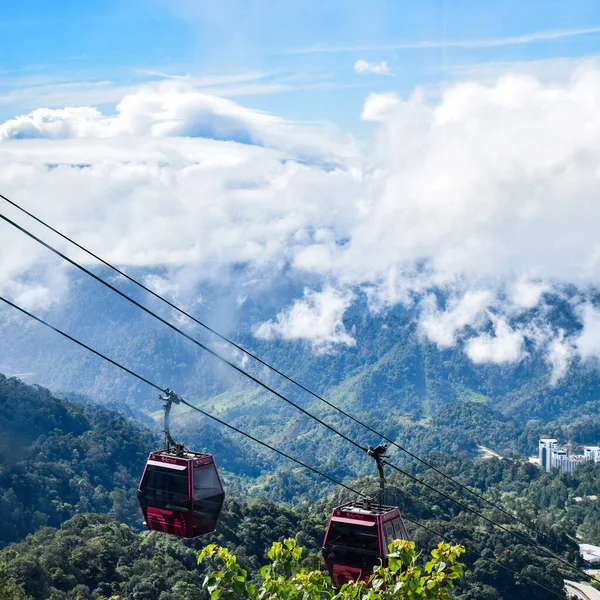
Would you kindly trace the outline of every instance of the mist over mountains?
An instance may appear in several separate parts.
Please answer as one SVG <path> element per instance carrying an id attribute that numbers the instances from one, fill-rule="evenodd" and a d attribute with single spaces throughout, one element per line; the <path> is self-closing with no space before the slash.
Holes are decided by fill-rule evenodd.
<path id="1" fill-rule="evenodd" d="M 421 333 L 443 351 L 459 345 L 474 364 L 514 365 L 530 356 L 533 345 L 551 367 L 554 383 L 564 376 L 573 360 L 599 357 L 600 314 L 593 299 L 600 269 L 596 240 L 598 171 L 600 68 L 593 61 L 576 67 L 566 80 L 552 84 L 527 75 L 509 73 L 492 82 L 450 82 L 434 97 L 417 88 L 412 94 L 370 94 L 362 118 L 375 122 L 373 136 L 361 141 L 329 124 L 292 122 L 198 90 L 192 81 L 162 81 L 127 91 L 112 111 L 95 107 L 39 108 L 0 123 L 1 184 L 3 192 L 111 261 L 153 275 L 153 285 L 176 299 L 195 298 L 207 279 L 227 290 L 234 286 L 238 305 L 249 295 L 237 280 L 241 270 L 264 298 L 276 287 L 272 309 L 248 323 L 261 340 L 307 340 L 316 351 L 347 350 L 358 343 L 348 324 L 354 310 L 384 311 L 398 307 L 413 310 Z M 0 290 L 26 307 L 48 309 L 71 293 L 69 272 L 46 251 L 7 226 L 3 231 L 3 259 L 0 269 Z M 4 206 L 7 215 L 40 232 L 12 207 Z M 563 302 L 569 324 L 547 313 Z M 295 293 L 280 293 L 281 280 L 290 280 Z"/>
<path id="2" fill-rule="evenodd" d="M 208 281 L 182 307 L 305 385 L 417 451 L 473 452 L 479 443 L 503 452 L 533 453 L 540 433 L 571 437 L 579 443 L 596 443 L 600 435 L 600 372 L 593 361 L 572 360 L 559 380 L 534 339 L 524 339 L 521 359 L 516 363 L 476 364 L 465 350 L 465 343 L 442 349 L 427 338 L 417 308 L 399 305 L 380 311 L 369 310 L 368 298 L 357 299 L 342 312 L 309 301 L 306 282 L 299 282 L 293 273 L 282 276 L 276 284 L 253 279 L 242 269 L 228 281 Z M 162 386 L 171 388 L 205 409 L 272 442 L 284 440 L 286 447 L 312 455 L 318 464 L 333 463 L 342 474 L 353 461 L 345 461 L 345 448 L 314 423 L 307 422 L 299 413 L 123 299 L 87 277 L 75 276 L 69 283 L 72 293 L 43 313 L 45 319 Z M 130 414 L 160 416 L 160 403 L 155 391 L 40 325 L 6 309 L 1 312 L 0 372 L 68 394 L 79 394 Z M 377 442 L 314 399 L 174 312 L 103 271 L 99 274 L 210 347 L 303 406 L 356 434 L 366 443 Z M 284 328 L 293 315 L 281 313 L 279 308 L 300 298 L 306 299 L 305 311 L 299 313 L 299 331 L 315 329 L 337 319 L 333 332 L 351 343 L 315 343 L 314 339 L 278 339 L 264 333 L 265 328 Z M 581 327 L 568 301 L 547 295 L 542 318 L 568 335 L 580 335 Z M 175 416 L 187 440 L 210 445 L 195 415 Z M 140 272 L 135 274 L 152 282 L 157 274 Z M 439 296 L 440 305 L 449 300 Z"/>

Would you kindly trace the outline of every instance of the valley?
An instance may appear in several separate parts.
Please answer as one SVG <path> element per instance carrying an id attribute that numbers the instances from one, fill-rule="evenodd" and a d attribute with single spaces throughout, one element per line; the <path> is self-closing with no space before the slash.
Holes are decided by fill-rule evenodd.
<path id="1" fill-rule="evenodd" d="M 348 492 L 331 490 L 314 476 L 280 462 L 222 431 L 179 412 L 172 428 L 189 447 L 208 448 L 214 454 L 226 487 L 226 508 L 215 534 L 188 543 L 153 532 L 144 532 L 135 492 L 147 452 L 159 443 L 160 429 L 93 404 L 62 400 L 42 388 L 28 386 L 15 379 L 1 377 L 0 382 L 0 428 L 3 460 L 0 475 L 0 516 L 12 526 L 2 529 L 4 576 L 35 599 L 99 598 L 114 595 L 161 600 L 177 597 L 187 599 L 203 598 L 199 585 L 201 574 L 193 564 L 194 551 L 211 541 L 229 546 L 249 569 L 264 564 L 266 550 L 273 540 L 294 536 L 308 551 L 306 561 L 317 561 L 329 509 L 348 498 Z M 505 458 L 473 459 L 469 453 L 436 451 L 426 456 L 435 466 L 532 523 L 570 562 L 579 563 L 576 540 L 600 545 L 600 509 L 596 498 L 600 490 L 600 465 L 589 463 L 572 473 L 547 473 L 515 454 Z M 454 503 L 398 473 L 389 474 L 386 502 L 398 505 L 405 516 L 466 547 L 467 574 L 457 589 L 456 599 L 544 598 L 544 591 L 527 582 L 530 578 L 562 594 L 562 577 L 568 577 L 568 569 L 538 551 L 520 543 L 510 535 L 472 517 Z M 452 484 L 424 466 L 407 462 L 404 469 L 453 497 L 457 497 L 513 530 L 513 522 L 493 508 L 460 494 Z M 324 467 L 360 490 L 373 494 L 378 482 L 366 468 L 362 478 L 347 474 L 355 463 L 349 461 L 340 469 L 329 456 Z M 410 533 L 418 547 L 428 547 L 440 541 L 423 529 L 409 525 Z M 485 557 L 523 575 L 523 581 L 486 562 Z M 296 449 L 305 460 L 318 460 L 297 442 Z"/>

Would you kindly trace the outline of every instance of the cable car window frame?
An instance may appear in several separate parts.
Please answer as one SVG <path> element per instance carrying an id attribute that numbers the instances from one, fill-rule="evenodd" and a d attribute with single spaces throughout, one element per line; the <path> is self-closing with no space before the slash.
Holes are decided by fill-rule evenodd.
<path id="1" fill-rule="evenodd" d="M 201 490 L 209 491 L 208 490 L 218 491 L 219 494 L 223 494 L 222 485 L 214 463 L 207 466 L 194 467 L 193 488 L 193 496 L 195 502 L 203 502 L 208 497 L 215 495 L 212 493 L 201 496 L 197 496 L 197 492 Z M 201 482 L 201 481 L 198 475 L 202 474 L 203 476 L 207 475 L 209 470 L 212 475 L 211 486 L 205 485 L 199 487 L 197 484 Z M 206 480 L 206 477 L 202 478 Z"/>
<path id="2" fill-rule="evenodd" d="M 161 464 L 153 464 L 149 460 L 140 488 L 143 492 L 145 505 L 162 510 L 174 510 L 182 512 L 188 512 L 191 505 L 189 495 L 188 467 L 178 468 L 175 466 L 165 466 Z M 159 483 L 153 480 L 157 474 L 161 476 Z M 177 487 L 173 485 L 173 483 L 177 484 Z M 151 488 L 150 483 L 154 484 Z"/>
<path id="3" fill-rule="evenodd" d="M 383 523 L 385 541 L 383 550 L 386 557 L 388 553 L 388 547 L 394 539 L 398 539 L 395 534 L 395 530 L 393 524 L 393 519 Z"/>
<path id="4" fill-rule="evenodd" d="M 392 519 L 392 524 L 394 528 L 395 535 L 395 539 L 403 540 L 401 539 L 407 539 L 404 526 L 403 528 L 401 518 L 397 516 Z"/>
<path id="5" fill-rule="evenodd" d="M 378 528 L 376 522 L 362 522 L 348 523 L 335 520 L 332 520 L 327 535 L 327 539 L 325 542 L 325 548 L 328 553 L 332 553 L 334 546 L 343 550 L 343 554 L 326 559 L 326 561 L 341 565 L 363 569 L 371 569 L 378 564 L 380 559 L 382 558 L 380 550 Z M 336 529 L 343 529 L 345 534 L 350 533 L 358 534 L 363 538 L 371 538 L 371 543 L 367 546 L 360 547 L 356 543 L 342 544 L 338 543 L 339 538 L 332 539 L 332 535 L 337 534 Z"/>

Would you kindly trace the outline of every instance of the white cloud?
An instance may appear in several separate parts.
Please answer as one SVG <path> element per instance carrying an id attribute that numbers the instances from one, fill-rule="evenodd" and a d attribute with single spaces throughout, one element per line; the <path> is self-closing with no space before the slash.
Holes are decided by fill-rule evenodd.
<path id="1" fill-rule="evenodd" d="M 523 350 L 524 336 L 522 332 L 513 330 L 504 318 L 499 317 L 494 319 L 494 335 L 492 336 L 486 333 L 470 339 L 466 343 L 466 353 L 473 362 L 477 364 L 489 363 L 498 364 L 506 364 L 518 362 L 523 357 Z"/>
<path id="2" fill-rule="evenodd" d="M 522 280 L 515 283 L 512 290 L 512 300 L 517 307 L 526 309 L 531 308 L 535 308 L 539 303 L 542 296 L 545 292 L 550 290 L 550 286 L 543 283 Z"/>
<path id="3" fill-rule="evenodd" d="M 574 342 L 576 349 L 583 359 L 600 358 L 600 311 L 590 304 L 584 304 L 580 309 L 583 329 Z"/>
<path id="4" fill-rule="evenodd" d="M 359 74 L 371 73 L 381 75 L 390 75 L 391 71 L 386 61 L 382 61 L 378 63 L 371 63 L 363 59 L 360 59 L 355 62 L 354 67 L 354 71 Z"/>
<path id="5" fill-rule="evenodd" d="M 571 343 L 565 339 L 565 333 L 561 329 L 558 334 L 548 345 L 547 360 L 551 366 L 551 384 L 554 385 L 567 374 L 568 368 L 574 356 L 574 349 Z"/>
<path id="6" fill-rule="evenodd" d="M 352 294 L 347 292 L 341 292 L 331 287 L 325 287 L 320 293 L 306 289 L 302 300 L 296 301 L 292 306 L 278 314 L 276 319 L 261 324 L 255 331 L 255 336 L 262 339 L 309 340 L 316 350 L 325 352 L 330 350 L 334 345 L 342 345 L 351 346 L 355 345 L 355 340 L 346 330 L 342 319 L 345 312 L 352 300 Z"/>
<path id="7" fill-rule="evenodd" d="M 276 116 L 260 111 L 246 108 L 231 100 L 195 90 L 193 86 L 177 81 L 142 86 L 134 93 L 126 95 L 117 106 L 115 116 L 105 116 L 96 109 L 89 107 L 73 107 L 61 109 L 37 109 L 28 114 L 11 119 L 0 125 L 0 140 L 30 138 L 112 138 L 125 136 L 178 137 L 199 137 L 234 141 L 267 146 L 289 152 L 336 159 L 348 154 L 342 147 L 351 140 L 337 136 L 333 128 L 294 124 Z"/>
<path id="8" fill-rule="evenodd" d="M 396 105 L 400 103 L 400 99 L 397 94 L 392 92 L 388 93 L 372 93 L 366 98 L 361 117 L 361 119 L 367 121 L 382 121 L 391 114 Z"/>
<path id="9" fill-rule="evenodd" d="M 516 329 L 512 320 L 543 306 L 543 297 L 569 285 L 584 291 L 600 283 L 600 247 L 596 230 L 600 217 L 600 69 L 589 63 L 577 69 L 566 83 L 548 85 L 529 76 L 506 75 L 490 85 L 468 82 L 450 85 L 434 100 L 417 91 L 405 100 L 394 94 L 372 94 L 366 99 L 363 118 L 378 121 L 376 135 L 360 143 L 328 126 L 299 124 L 196 91 L 177 81 L 143 87 L 122 99 L 115 114 L 107 115 L 94 108 L 41 109 L 0 124 L 0 190 L 115 263 L 130 265 L 186 267 L 188 277 L 203 277 L 244 263 L 268 279 L 288 267 L 340 289 L 365 290 L 373 310 L 400 302 L 419 304 L 435 290 L 450 300 L 443 312 L 425 303 L 416 310 L 423 317 L 422 332 L 443 347 L 459 342 L 476 361 L 511 362 L 523 356 L 523 340 L 546 326 L 540 318 L 528 328 Z M 31 275 L 56 268 L 38 248 L 4 227 L 0 241 L 0 287 L 17 294 L 33 282 L 50 290 L 53 278 Z M 273 336 L 300 335 L 288 316 L 322 315 L 322 344 L 349 343 L 350 333 L 337 329 L 348 301 L 330 294 L 330 313 L 309 294 L 263 330 Z M 580 313 L 585 329 L 576 341 L 562 339 L 583 357 L 599 354 L 593 338 L 594 320 L 587 308 Z M 553 366 L 560 365 L 560 351 L 552 346 L 560 332 L 551 330 L 534 342 Z M 488 308 L 496 314 L 495 336 L 485 333 Z M 30 299 L 46 302 L 43 291 L 31 292 Z"/>
<path id="10" fill-rule="evenodd" d="M 463 83 L 448 87 L 438 102 L 430 103 L 418 93 L 406 101 L 396 103 L 383 121 L 366 168 L 366 186 L 359 201 L 362 212 L 347 236 L 350 240 L 339 253 L 332 252 L 332 269 L 358 281 L 385 281 L 390 272 L 418 262 L 426 267 L 419 271 L 437 285 L 454 282 L 459 274 L 463 283 L 491 279 L 505 283 L 524 279 L 545 284 L 555 280 L 582 285 L 600 280 L 600 247 L 595 234 L 595 224 L 600 221 L 600 205 L 595 200 L 600 178 L 600 71 L 591 66 L 577 70 L 566 86 L 545 86 L 530 77 L 514 76 L 502 78 L 493 86 Z"/>
<path id="11" fill-rule="evenodd" d="M 457 340 L 457 334 L 467 326 L 475 324 L 483 318 L 484 322 L 488 320 L 486 309 L 493 300 L 493 294 L 485 290 L 466 292 L 462 298 L 451 300 L 445 311 L 439 312 L 435 303 L 435 298 L 430 296 L 428 301 L 424 303 L 424 310 L 420 320 L 421 329 L 428 339 L 436 343 L 439 348 L 446 348 L 454 346 Z"/>
<path id="12" fill-rule="evenodd" d="M 103 120 L 101 113 L 96 108 L 86 107 L 71 108 L 61 109 L 49 109 L 45 108 L 37 109 L 26 115 L 19 116 L 0 125 L 0 140 L 14 138 L 48 138 L 52 139 L 63 138 L 98 137 L 102 132 L 101 124 Z"/>

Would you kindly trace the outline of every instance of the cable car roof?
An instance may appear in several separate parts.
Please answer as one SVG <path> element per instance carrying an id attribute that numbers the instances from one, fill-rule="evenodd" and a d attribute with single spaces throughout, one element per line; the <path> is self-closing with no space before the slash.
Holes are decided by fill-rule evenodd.
<path id="1" fill-rule="evenodd" d="M 376 517 L 386 515 L 392 512 L 400 511 L 397 506 L 391 506 L 381 505 L 374 503 L 366 504 L 363 502 L 351 502 L 335 508 L 334 511 L 333 516 L 337 518 L 342 516 L 341 513 L 350 513 L 356 515 L 360 515 Z"/>
<path id="2" fill-rule="evenodd" d="M 159 463 L 159 466 L 174 465 L 181 465 L 186 466 L 191 462 L 194 467 L 213 465 L 214 463 L 214 459 L 213 455 L 191 451 L 184 449 L 180 452 L 174 452 L 172 449 L 152 452 L 148 460 Z"/>

